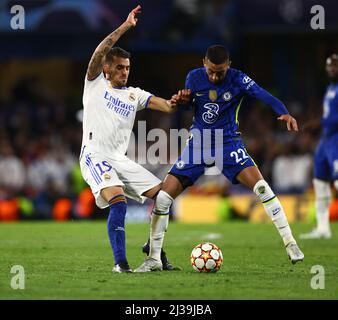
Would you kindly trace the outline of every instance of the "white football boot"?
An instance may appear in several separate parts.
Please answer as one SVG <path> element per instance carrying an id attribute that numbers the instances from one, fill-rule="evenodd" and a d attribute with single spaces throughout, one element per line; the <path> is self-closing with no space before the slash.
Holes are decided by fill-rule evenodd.
<path id="1" fill-rule="evenodd" d="M 138 272 L 139 273 L 143 272 L 160 271 L 162 270 L 162 262 L 152 258 L 147 257 L 149 258 L 146 258 L 142 265 L 134 270 L 134 272 Z"/>
<path id="2" fill-rule="evenodd" d="M 297 263 L 295 262 L 303 261 L 304 257 L 304 255 L 296 243 L 292 242 L 293 243 L 289 243 L 286 247 L 287 254 L 292 263 L 293 264 Z"/>
<path id="3" fill-rule="evenodd" d="M 331 230 L 321 231 L 317 228 L 316 228 L 311 231 L 311 232 L 303 234 L 302 234 L 298 237 L 301 239 L 319 239 L 321 238 L 328 239 L 332 237 Z"/>

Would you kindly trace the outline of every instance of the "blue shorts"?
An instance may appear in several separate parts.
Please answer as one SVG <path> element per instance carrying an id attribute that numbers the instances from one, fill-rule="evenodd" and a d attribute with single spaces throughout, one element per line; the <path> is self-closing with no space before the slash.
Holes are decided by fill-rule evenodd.
<path id="1" fill-rule="evenodd" d="M 321 138 L 315 152 L 314 161 L 314 177 L 321 180 L 330 181 L 338 180 L 338 134 L 330 137 Z"/>
<path id="2" fill-rule="evenodd" d="M 226 177 L 234 184 L 238 184 L 239 183 L 236 178 L 237 174 L 247 167 L 257 166 L 247 152 L 240 138 L 236 138 L 227 141 L 220 147 L 210 147 L 206 149 L 194 144 L 191 140 L 173 166 L 169 171 L 169 174 L 185 176 L 189 179 L 189 185 L 192 185 L 202 174 L 203 176 L 206 167 L 216 166 L 223 174 Z"/>

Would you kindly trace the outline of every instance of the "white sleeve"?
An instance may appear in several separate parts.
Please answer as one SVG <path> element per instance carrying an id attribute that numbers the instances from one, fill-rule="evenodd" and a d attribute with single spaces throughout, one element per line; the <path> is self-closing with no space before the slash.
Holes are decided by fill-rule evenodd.
<path id="1" fill-rule="evenodd" d="M 101 80 L 105 79 L 103 71 L 101 71 L 99 75 L 94 79 L 92 80 L 88 80 L 87 77 L 87 73 L 85 76 L 85 80 L 84 91 L 86 92 L 88 88 L 92 87 L 99 83 Z"/>
<path id="2" fill-rule="evenodd" d="M 139 88 L 135 88 L 136 93 L 137 95 L 138 103 L 137 107 L 137 111 L 139 111 L 147 107 L 150 99 L 152 95 L 152 94 Z"/>

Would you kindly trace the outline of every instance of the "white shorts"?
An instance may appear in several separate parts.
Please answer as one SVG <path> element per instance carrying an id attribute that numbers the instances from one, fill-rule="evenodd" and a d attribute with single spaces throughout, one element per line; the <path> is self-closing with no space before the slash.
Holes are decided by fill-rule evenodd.
<path id="1" fill-rule="evenodd" d="M 139 202 L 143 203 L 147 198 L 141 195 L 147 191 L 160 184 L 161 180 L 159 179 L 150 172 L 140 165 L 131 160 L 125 156 L 120 156 L 118 160 L 110 158 L 96 152 L 90 152 L 87 148 L 80 158 L 80 165 L 82 176 L 90 187 L 95 198 L 97 206 L 102 209 L 109 206 L 108 202 L 102 197 L 100 193 L 102 189 L 113 186 L 119 186 L 123 187 L 126 196 Z"/>

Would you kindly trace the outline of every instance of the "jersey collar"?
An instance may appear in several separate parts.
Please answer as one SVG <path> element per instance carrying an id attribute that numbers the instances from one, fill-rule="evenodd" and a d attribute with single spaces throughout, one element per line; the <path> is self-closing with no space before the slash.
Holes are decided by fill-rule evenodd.
<path id="1" fill-rule="evenodd" d="M 128 88 L 126 87 L 113 87 L 110 81 L 108 80 L 106 80 L 109 88 L 111 89 L 124 90 Z"/>

